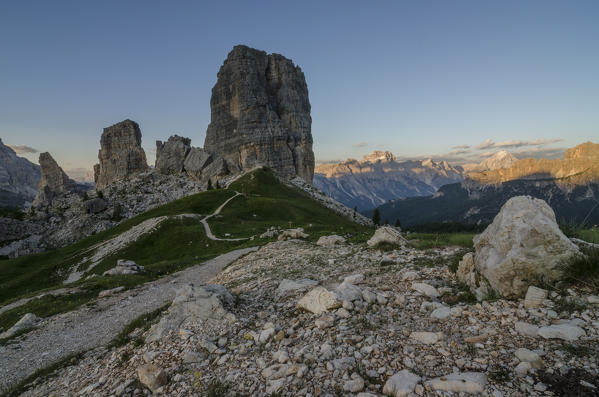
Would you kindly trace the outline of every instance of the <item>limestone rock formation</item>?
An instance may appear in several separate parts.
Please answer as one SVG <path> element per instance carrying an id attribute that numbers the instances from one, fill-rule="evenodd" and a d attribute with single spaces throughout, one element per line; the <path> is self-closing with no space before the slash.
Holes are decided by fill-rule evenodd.
<path id="1" fill-rule="evenodd" d="M 65 195 L 78 190 L 77 183 L 70 179 L 48 152 L 40 153 L 39 160 L 41 171 L 41 178 L 38 189 L 38 192 L 33 203 L 35 206 L 51 204 L 54 198 Z"/>
<path id="2" fill-rule="evenodd" d="M 314 164 L 314 155 L 312 149 L 311 120 L 307 86 L 303 72 L 288 59 L 278 54 L 267 54 L 262 51 L 239 45 L 231 51 L 218 73 L 218 79 L 212 91 L 211 106 L 211 122 L 207 130 L 204 149 L 222 156 L 233 173 L 237 170 L 247 170 L 259 165 L 270 167 L 283 177 L 299 176 L 307 182 L 312 183 Z"/>
<path id="3" fill-rule="evenodd" d="M 207 152 L 207 151 L 201 148 L 192 147 L 184 161 L 184 170 L 186 174 L 195 179 L 204 182 L 210 179 L 214 182 L 217 179 L 219 179 L 229 174 L 229 170 L 225 161 L 222 157 L 217 154 Z"/>
<path id="4" fill-rule="evenodd" d="M 24 158 L 18 156 L 12 148 L 4 144 L 0 138 L 0 206 L 9 207 L 21 207 L 32 201 L 35 197 L 41 176 L 40 167 Z"/>
<path id="5" fill-rule="evenodd" d="M 173 135 L 165 142 L 157 141 L 155 169 L 162 174 L 178 174 L 184 170 L 184 161 L 191 148 L 191 139 Z"/>
<path id="6" fill-rule="evenodd" d="M 547 282 L 559 280 L 562 275 L 563 264 L 573 257 L 580 254 L 579 248 L 561 232 L 556 221 L 554 212 L 544 201 L 527 196 L 519 196 L 508 200 L 492 223 L 482 234 L 475 236 L 474 241 L 475 252 L 474 257 L 474 267 L 470 256 L 464 258 L 457 273 L 460 281 L 468 283 L 474 289 L 479 288 L 483 294 L 490 288 L 498 292 L 505 297 L 516 298 L 524 296 L 529 286 L 540 280 Z M 473 268 L 475 273 L 483 277 L 474 276 L 468 270 Z"/>
<path id="7" fill-rule="evenodd" d="M 99 164 L 94 165 L 94 177 L 97 188 L 102 188 L 111 183 L 128 177 L 131 175 L 148 169 L 145 152 L 141 147 L 141 132 L 138 124 L 128 119 L 104 129 L 101 139 L 101 147 L 98 155 L 99 159 Z"/>

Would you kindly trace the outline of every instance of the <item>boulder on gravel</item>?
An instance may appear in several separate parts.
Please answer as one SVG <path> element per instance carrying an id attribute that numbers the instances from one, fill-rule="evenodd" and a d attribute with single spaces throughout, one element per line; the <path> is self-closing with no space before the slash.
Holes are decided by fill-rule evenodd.
<path id="1" fill-rule="evenodd" d="M 109 270 L 104 272 L 103 275 L 127 275 L 136 274 L 145 269 L 143 268 L 145 267 L 137 265 L 134 261 L 129 260 L 119 259 L 117 262 L 117 266 Z"/>
<path id="2" fill-rule="evenodd" d="M 223 304 L 233 299 L 224 287 L 216 288 L 213 286 L 196 286 L 190 284 L 176 291 L 176 296 L 168 310 L 167 314 L 159 322 L 151 328 L 149 334 L 146 338 L 147 342 L 158 340 L 167 335 L 169 331 L 179 329 L 186 323 L 201 320 L 212 319 L 217 321 L 230 322 L 235 321 L 235 316 L 224 309 Z"/>
<path id="3" fill-rule="evenodd" d="M 314 286 L 318 284 L 318 282 L 314 280 L 309 279 L 291 280 L 287 279 L 283 279 L 279 284 L 277 291 L 277 295 L 284 295 L 290 292 L 307 289 Z"/>
<path id="4" fill-rule="evenodd" d="M 147 364 L 139 367 L 138 370 L 138 376 L 141 383 L 153 392 L 166 384 L 168 380 L 166 372 L 158 366 L 151 364 Z"/>
<path id="5" fill-rule="evenodd" d="M 344 244 L 346 240 L 342 237 L 337 235 L 331 235 L 329 236 L 324 236 L 320 237 L 316 244 L 320 246 L 326 247 L 330 247 L 339 244 Z"/>
<path id="6" fill-rule="evenodd" d="M 12 327 L 6 331 L 0 334 L 0 339 L 10 338 L 17 333 L 34 327 L 40 320 L 37 316 L 31 313 L 27 313 L 16 323 Z"/>
<path id="7" fill-rule="evenodd" d="M 338 299 L 337 294 L 333 293 L 322 287 L 316 287 L 301 298 L 297 305 L 301 308 L 316 314 L 321 314 L 329 310 L 338 308 L 342 306 L 342 302 Z"/>
<path id="8" fill-rule="evenodd" d="M 491 225 L 482 233 L 474 237 L 475 252 L 472 265 L 471 258 L 465 256 L 459 267 L 457 274 L 460 281 L 465 282 L 476 292 L 488 293 L 491 289 L 508 298 L 518 298 L 523 297 L 529 286 L 539 280 L 550 282 L 558 280 L 562 277 L 563 264 L 580 253 L 578 247 L 563 234 L 558 225 L 553 211 L 545 201 L 526 196 L 518 196 L 512 198 L 505 203 Z"/>
<path id="9" fill-rule="evenodd" d="M 441 391 L 472 393 L 482 393 L 487 383 L 487 378 L 484 373 L 472 372 L 465 372 L 461 373 L 454 373 L 444 376 L 432 379 L 425 383 L 434 390 Z"/>
<path id="10" fill-rule="evenodd" d="M 400 246 L 406 244 L 406 240 L 401 234 L 399 230 L 393 227 L 389 226 L 378 227 L 373 236 L 366 242 L 369 247 L 375 247 L 380 244 L 389 244 L 396 245 Z"/>
<path id="11" fill-rule="evenodd" d="M 395 374 L 390 378 L 388 379 L 383 388 L 383 393 L 387 396 L 400 397 L 404 397 L 410 395 L 414 390 L 416 386 L 420 381 L 421 377 L 405 369 Z"/>
<path id="12" fill-rule="evenodd" d="M 303 228 L 298 228 L 294 229 L 289 229 L 285 230 L 278 236 L 278 240 L 281 241 L 292 239 L 304 239 L 308 237 L 309 235 L 305 233 Z"/>

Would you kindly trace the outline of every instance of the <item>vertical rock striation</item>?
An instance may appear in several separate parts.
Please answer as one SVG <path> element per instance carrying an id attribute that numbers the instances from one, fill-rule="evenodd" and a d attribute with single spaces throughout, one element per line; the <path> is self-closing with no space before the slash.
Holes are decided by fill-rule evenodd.
<path id="1" fill-rule="evenodd" d="M 101 147 L 99 153 L 99 164 L 94 165 L 94 176 L 97 188 L 101 188 L 115 181 L 123 179 L 135 173 L 147 170 L 148 168 L 145 153 L 141 146 L 141 132 L 138 124 L 128 119 L 104 129 L 101 139 Z"/>
<path id="2" fill-rule="evenodd" d="M 204 149 L 222 156 L 232 172 L 249 169 L 261 165 L 270 167 L 283 177 L 299 176 L 308 182 L 312 182 L 314 166 L 314 157 L 312 146 L 310 106 L 307 87 L 304 75 L 299 66 L 295 66 L 292 61 L 278 54 L 267 54 L 262 51 L 239 45 L 234 47 L 219 70 L 217 82 L 213 88 L 211 100 L 211 122 L 208 126 Z"/>
<path id="3" fill-rule="evenodd" d="M 162 174 L 177 174 L 184 171 L 184 161 L 191 148 L 191 139 L 174 135 L 169 138 L 167 142 L 157 141 L 155 169 Z"/>
<path id="4" fill-rule="evenodd" d="M 35 206 L 51 204 L 53 199 L 60 196 L 63 196 L 69 193 L 77 191 L 78 187 L 75 181 L 71 180 L 48 152 L 39 154 L 39 162 L 41 169 L 41 178 L 36 197 L 33 203 Z"/>

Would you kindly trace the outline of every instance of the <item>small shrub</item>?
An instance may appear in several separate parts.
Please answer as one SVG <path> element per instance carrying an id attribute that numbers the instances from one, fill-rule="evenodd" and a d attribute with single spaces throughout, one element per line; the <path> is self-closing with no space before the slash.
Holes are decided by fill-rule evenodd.
<path id="1" fill-rule="evenodd" d="M 594 289 L 595 291 L 599 290 L 599 249 L 595 248 L 586 248 L 582 250 L 583 255 L 575 257 L 568 263 L 565 264 L 565 280 L 573 284 L 583 284 Z"/>
<path id="2" fill-rule="evenodd" d="M 488 371 L 488 378 L 497 383 L 504 383 L 510 381 L 511 377 L 510 370 L 506 367 L 502 366 L 498 366 L 493 368 Z"/>
<path id="3" fill-rule="evenodd" d="M 219 380 L 213 380 L 206 386 L 205 395 L 208 397 L 226 397 L 230 395 L 228 392 L 230 388 L 229 385 Z"/>

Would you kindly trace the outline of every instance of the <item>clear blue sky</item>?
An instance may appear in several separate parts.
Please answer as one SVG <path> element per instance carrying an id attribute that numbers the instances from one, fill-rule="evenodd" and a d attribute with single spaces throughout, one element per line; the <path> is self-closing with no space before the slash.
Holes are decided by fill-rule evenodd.
<path id="1" fill-rule="evenodd" d="M 391 150 L 401 158 L 432 154 L 445 155 L 458 145 L 477 145 L 488 139 L 496 143 L 511 141 L 511 146 L 486 145 L 522 150 L 556 150 L 588 140 L 599 141 L 599 1 L 381 1 L 369 2 L 331 1 L 213 2 L 187 1 L 5 1 L 0 2 L 0 136 L 5 142 L 51 152 L 65 169 L 95 164 L 102 128 L 129 117 L 141 125 L 145 150 L 156 148 L 154 141 L 175 133 L 192 138 L 193 145 L 202 146 L 210 117 L 209 100 L 218 69 L 235 43 L 285 55 L 304 69 L 312 106 L 314 149 L 318 160 L 354 158 L 376 149 Z M 538 139 L 560 141 L 549 145 L 530 144 Z"/>

